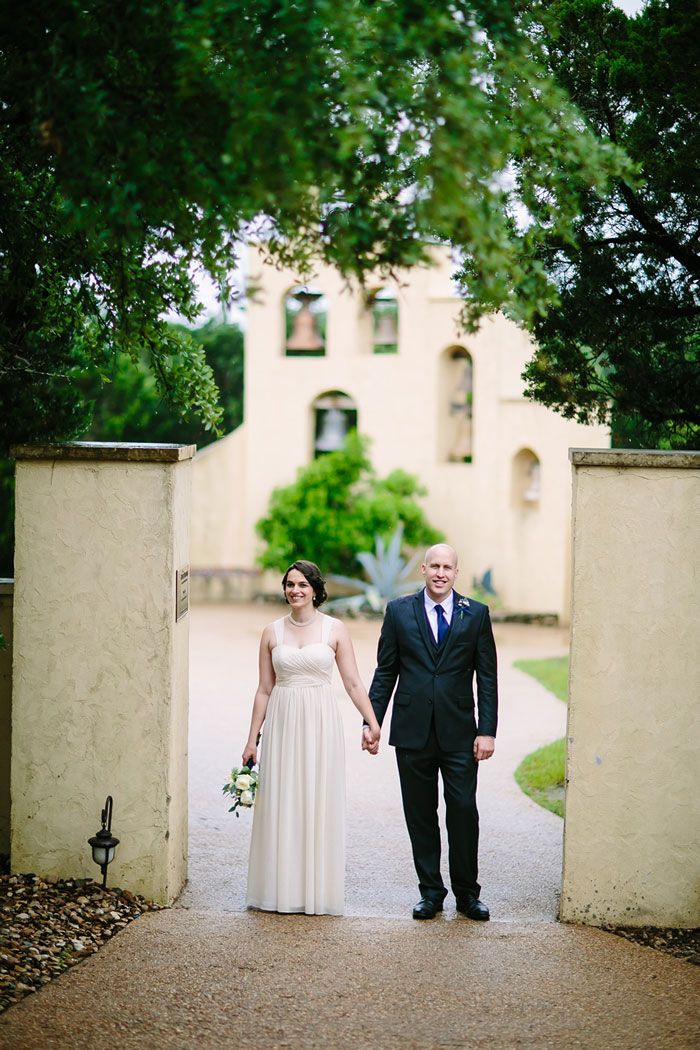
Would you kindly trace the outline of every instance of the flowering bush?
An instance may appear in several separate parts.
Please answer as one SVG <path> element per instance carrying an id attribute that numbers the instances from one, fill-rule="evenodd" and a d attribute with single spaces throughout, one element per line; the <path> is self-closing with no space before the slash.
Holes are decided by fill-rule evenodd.
<path id="1" fill-rule="evenodd" d="M 229 794 L 233 799 L 233 805 L 229 808 L 229 812 L 236 812 L 236 817 L 240 816 L 237 811 L 239 807 L 251 807 L 254 802 L 258 781 L 258 772 L 246 766 L 241 768 L 234 767 L 222 788 L 223 794 Z"/>

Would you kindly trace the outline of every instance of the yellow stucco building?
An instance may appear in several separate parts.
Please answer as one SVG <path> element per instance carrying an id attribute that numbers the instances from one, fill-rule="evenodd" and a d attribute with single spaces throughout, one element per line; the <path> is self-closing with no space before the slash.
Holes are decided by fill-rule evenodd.
<path id="1" fill-rule="evenodd" d="M 488 571 L 505 610 L 527 613 L 553 613 L 568 620 L 571 484 L 568 447 L 609 448 L 607 428 L 579 425 L 525 398 L 521 374 L 532 352 L 528 335 L 499 314 L 486 320 L 475 335 L 459 334 L 460 303 L 450 284 L 453 265 L 447 251 L 436 251 L 433 268 L 417 268 L 364 292 L 349 286 L 334 269 L 319 267 L 312 281 L 300 288 L 298 275 L 265 264 L 255 248 L 250 249 L 250 298 L 247 310 L 244 423 L 234 432 L 198 453 L 194 465 L 191 563 L 193 570 L 252 569 L 256 552 L 255 522 L 265 514 L 272 488 L 292 482 L 298 468 L 337 443 L 351 424 L 370 437 L 372 463 L 381 476 L 399 467 L 417 475 L 429 491 L 424 503 L 429 519 L 459 551 L 462 590 Z M 313 559 L 313 550 L 298 554 Z"/>

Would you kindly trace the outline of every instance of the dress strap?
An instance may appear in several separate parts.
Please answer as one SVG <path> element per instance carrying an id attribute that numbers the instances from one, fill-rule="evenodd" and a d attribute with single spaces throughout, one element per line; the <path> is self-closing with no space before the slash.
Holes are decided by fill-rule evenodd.
<path id="1" fill-rule="evenodd" d="M 274 628 L 276 645 L 282 645 L 284 636 L 284 621 L 285 617 L 284 617 L 274 621 L 273 626 Z"/>
<path id="2" fill-rule="evenodd" d="M 322 614 L 322 633 L 321 640 L 323 644 L 328 644 L 333 624 L 333 618 L 326 614 Z"/>

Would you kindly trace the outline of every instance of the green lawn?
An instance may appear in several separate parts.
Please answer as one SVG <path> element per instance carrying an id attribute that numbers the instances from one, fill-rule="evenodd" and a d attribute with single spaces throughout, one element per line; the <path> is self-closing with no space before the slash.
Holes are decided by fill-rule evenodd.
<path id="1" fill-rule="evenodd" d="M 568 684 L 569 662 L 568 656 L 549 658 L 550 659 L 527 659 L 515 661 L 514 666 L 532 676 L 562 701 L 567 702 L 568 696 Z"/>
<path id="2" fill-rule="evenodd" d="M 520 788 L 539 805 L 563 817 L 564 813 L 565 767 L 565 739 L 562 738 L 544 746 L 526 756 L 515 772 L 515 779 Z"/>
<path id="3" fill-rule="evenodd" d="M 522 790 L 538 804 L 562 817 L 564 813 L 565 767 L 565 738 L 542 747 L 531 753 L 522 761 L 515 773 L 515 779 Z M 519 660 L 514 663 L 515 667 L 529 674 L 565 703 L 568 695 L 568 656 L 558 658 Z"/>

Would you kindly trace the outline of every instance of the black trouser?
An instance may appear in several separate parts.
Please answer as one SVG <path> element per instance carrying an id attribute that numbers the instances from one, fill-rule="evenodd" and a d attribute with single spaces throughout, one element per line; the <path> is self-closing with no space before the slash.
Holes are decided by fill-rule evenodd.
<path id="1" fill-rule="evenodd" d="M 442 902 L 447 893 L 440 871 L 441 848 L 438 815 L 438 770 L 442 776 L 445 801 L 451 886 L 456 898 L 463 899 L 470 895 L 479 896 L 478 871 L 478 846 L 479 824 L 476 802 L 477 764 L 472 752 L 443 751 L 440 747 L 432 725 L 428 741 L 422 750 L 396 749 L 405 818 L 411 842 L 421 895 Z"/>

